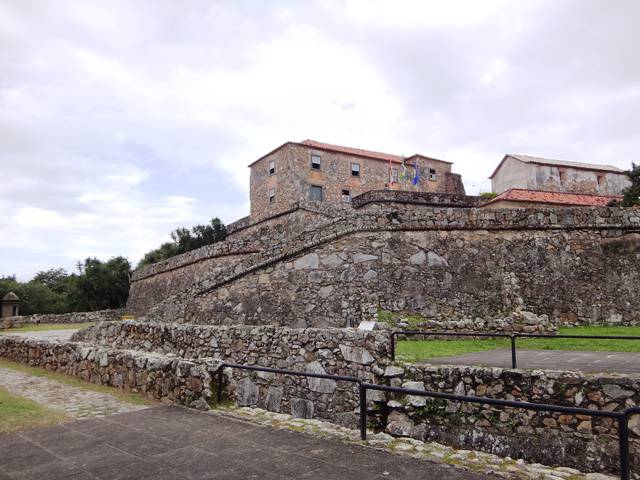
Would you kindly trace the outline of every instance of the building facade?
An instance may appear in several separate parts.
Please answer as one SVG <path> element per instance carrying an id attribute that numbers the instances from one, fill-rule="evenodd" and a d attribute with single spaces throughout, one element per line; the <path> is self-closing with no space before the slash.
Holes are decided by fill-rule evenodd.
<path id="1" fill-rule="evenodd" d="M 435 159 L 418 154 L 406 157 L 306 140 L 302 142 L 287 142 L 251 164 L 250 189 L 251 217 L 255 219 L 269 216 L 289 209 L 293 203 L 303 200 L 327 202 L 332 204 L 349 206 L 352 198 L 369 190 L 400 190 L 441 193 L 465 194 L 460 175 L 451 173 L 451 162 Z"/>
<path id="2" fill-rule="evenodd" d="M 548 159 L 517 154 L 506 154 L 490 177 L 492 184 L 492 191 L 499 194 L 510 189 L 517 189 L 613 196 L 621 195 L 622 191 L 631 184 L 630 180 L 623 170 L 613 166 L 592 164 Z"/>

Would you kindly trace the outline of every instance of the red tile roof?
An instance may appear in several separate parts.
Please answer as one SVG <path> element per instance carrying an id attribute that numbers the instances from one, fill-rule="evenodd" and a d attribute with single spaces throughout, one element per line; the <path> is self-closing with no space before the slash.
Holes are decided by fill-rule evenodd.
<path id="1" fill-rule="evenodd" d="M 284 147 L 289 144 L 296 145 L 300 145 L 320 150 L 340 153 L 344 153 L 350 155 L 399 164 L 410 159 L 417 158 L 422 158 L 450 164 L 453 163 L 417 154 L 408 157 L 404 157 L 397 155 L 344 146 L 336 145 L 308 139 L 301 142 L 286 142 L 270 152 L 264 155 L 249 165 L 250 167 L 267 156 Z"/>
<path id="2" fill-rule="evenodd" d="M 541 191 L 512 188 L 500 194 L 484 204 L 486 205 L 500 201 L 526 202 L 565 205 L 586 206 L 606 206 L 613 200 L 621 200 L 622 196 L 605 196 L 586 194 Z"/>

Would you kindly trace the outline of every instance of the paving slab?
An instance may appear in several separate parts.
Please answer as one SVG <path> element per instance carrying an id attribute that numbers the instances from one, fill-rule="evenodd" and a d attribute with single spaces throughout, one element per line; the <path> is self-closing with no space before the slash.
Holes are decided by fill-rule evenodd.
<path id="1" fill-rule="evenodd" d="M 530 369 L 569 370 L 590 373 L 623 373 L 632 374 L 640 372 L 640 353 L 632 352 L 604 352 L 553 350 L 540 350 L 518 349 L 517 354 L 517 368 Z M 432 358 L 418 363 L 429 364 L 470 365 L 507 368 L 511 368 L 511 349 L 496 349 L 488 351 L 477 352 L 453 356 Z"/>
<path id="2" fill-rule="evenodd" d="M 277 429 L 220 415 L 213 415 L 180 407 L 160 406 L 139 411 L 113 415 L 102 418 L 71 422 L 61 425 L 18 433 L 0 435 L 0 445 L 20 445 L 15 449 L 4 448 L 0 460 L 0 479 L 32 478 L 53 480 L 64 479 L 195 479 L 282 479 L 286 478 L 324 480 L 341 479 L 375 479 L 414 480 L 418 478 L 439 478 L 469 480 L 494 479 L 499 477 L 463 471 L 451 466 L 389 453 L 363 446 L 351 445 L 298 432 Z"/>

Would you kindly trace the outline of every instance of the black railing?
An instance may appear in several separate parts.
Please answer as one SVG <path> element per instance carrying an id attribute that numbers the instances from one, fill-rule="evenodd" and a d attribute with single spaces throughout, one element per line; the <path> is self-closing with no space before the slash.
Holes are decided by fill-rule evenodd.
<path id="1" fill-rule="evenodd" d="M 366 383 L 355 377 L 315 373 L 265 367 L 223 363 L 217 369 L 217 393 L 218 405 L 222 403 L 224 383 L 224 368 L 239 369 L 253 371 L 262 371 L 295 376 L 327 379 L 350 382 L 358 385 L 359 419 L 360 436 L 363 441 L 367 439 L 367 390 L 371 390 L 441 399 L 452 401 L 475 403 L 485 405 L 491 405 L 537 411 L 578 415 L 585 415 L 591 417 L 610 418 L 616 420 L 618 424 L 618 431 L 620 462 L 620 480 L 630 480 L 629 420 L 632 415 L 640 414 L 640 407 L 634 407 L 619 411 L 594 410 L 582 408 L 509 400 L 495 399 L 483 397 L 460 395 L 441 392 L 426 391 Z"/>
<path id="2" fill-rule="evenodd" d="M 505 338 L 510 339 L 512 363 L 512 368 L 517 368 L 517 358 L 516 339 L 521 338 L 561 339 L 584 339 L 607 340 L 640 340 L 640 336 L 615 336 L 593 335 L 536 334 L 518 333 L 504 334 L 506 333 L 454 332 L 441 332 L 413 330 L 395 331 L 391 332 L 391 357 L 394 362 L 396 358 L 397 336 L 425 336 L 436 337 L 440 336 L 453 337 L 501 338 Z"/>

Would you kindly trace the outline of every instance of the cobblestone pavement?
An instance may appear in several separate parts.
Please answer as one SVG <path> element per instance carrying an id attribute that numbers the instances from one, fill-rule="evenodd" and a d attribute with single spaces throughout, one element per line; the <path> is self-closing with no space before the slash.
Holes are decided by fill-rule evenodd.
<path id="1" fill-rule="evenodd" d="M 568 370 L 581 371 L 587 373 L 637 373 L 640 365 L 640 353 L 626 352 L 604 352 L 553 350 L 517 350 L 517 368 L 530 369 Z M 488 351 L 471 353 L 456 356 L 432 358 L 419 363 L 431 364 L 470 365 L 511 368 L 511 349 L 498 349 Z"/>
<path id="2" fill-rule="evenodd" d="M 137 405 L 123 401 L 111 394 L 86 390 L 46 378 L 34 376 L 7 368 L 0 368 L 0 386 L 15 395 L 25 397 L 51 408 L 63 411 L 71 418 L 79 419 L 101 417 L 108 415 L 140 410 L 148 407 L 144 405 Z"/>
<path id="3" fill-rule="evenodd" d="M 69 341 L 73 333 L 77 332 L 79 329 L 61 329 L 57 330 L 49 330 L 26 332 L 18 332 L 4 333 L 4 335 L 12 335 L 31 339 L 52 341 L 63 342 Z"/>
<path id="4" fill-rule="evenodd" d="M 433 479 L 482 480 L 497 479 L 494 475 L 466 471 L 428 460 L 396 455 L 368 447 L 350 444 L 303 433 L 277 429 L 233 418 L 176 407 L 163 406 L 99 419 L 94 419 L 0 436 L 0 478 L 14 480 L 28 478 L 52 480 L 116 479 L 191 480 L 199 479 L 258 480 L 306 479 L 319 480 L 364 480 L 389 479 L 400 480 Z"/>

